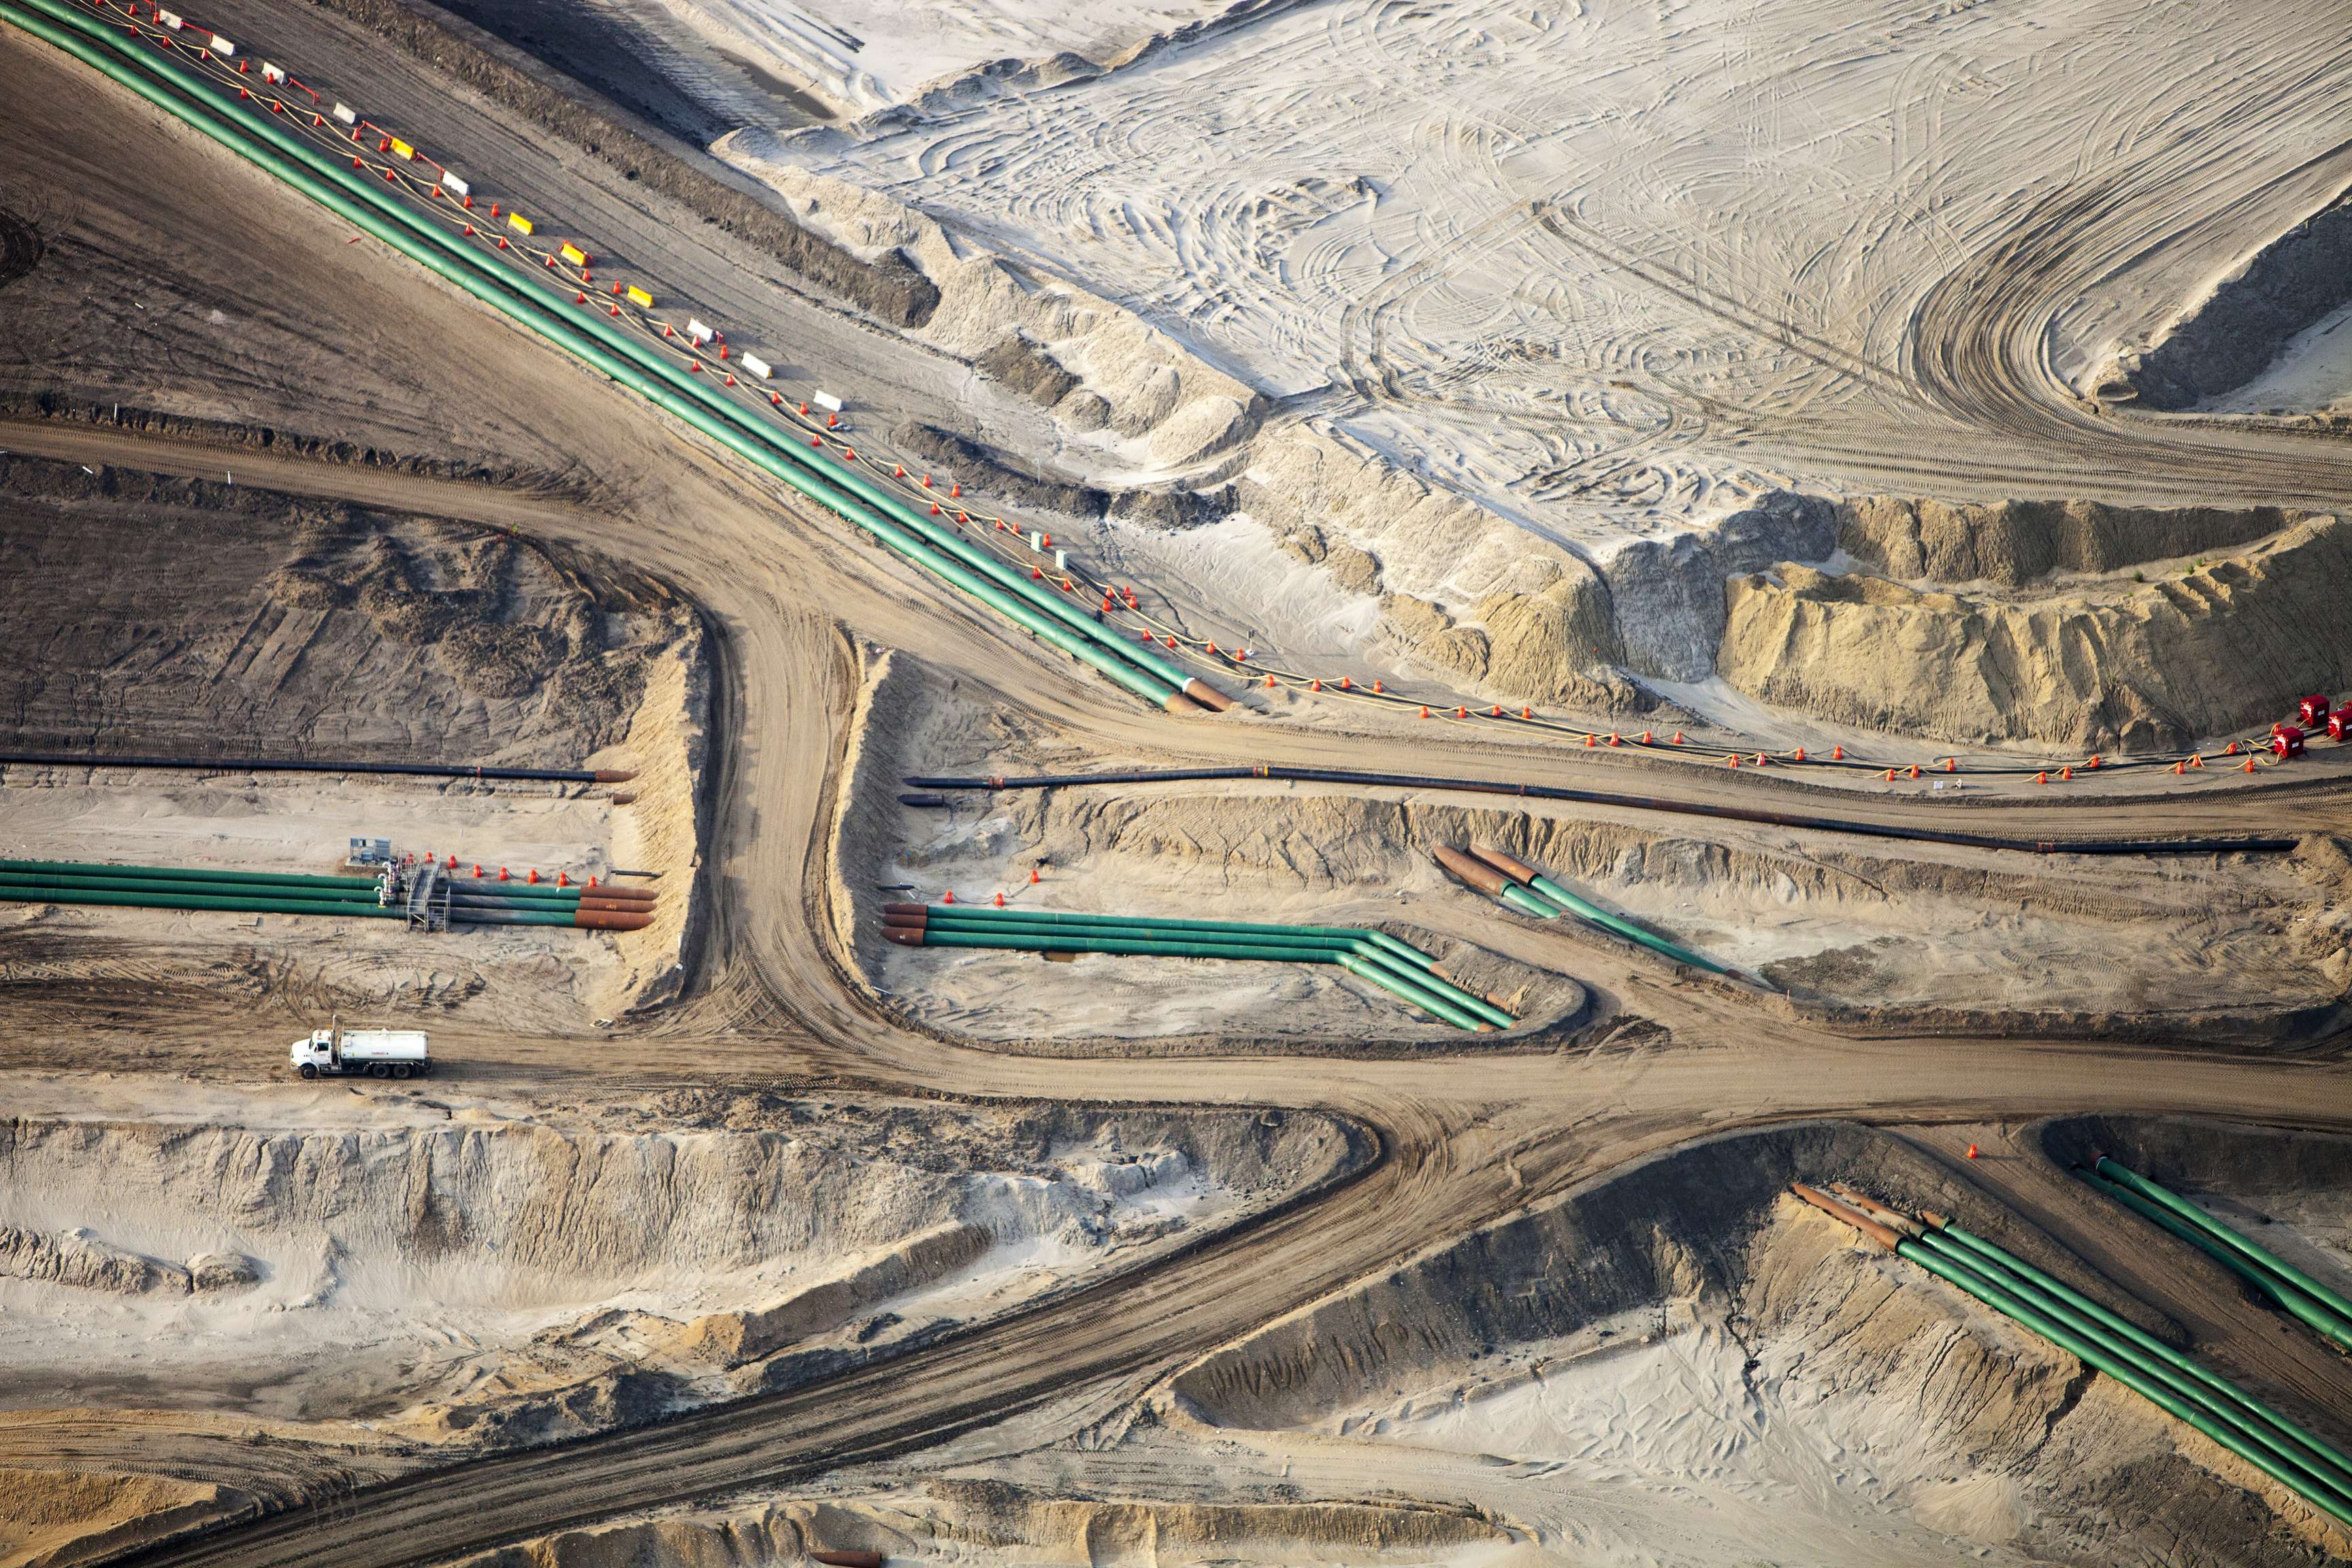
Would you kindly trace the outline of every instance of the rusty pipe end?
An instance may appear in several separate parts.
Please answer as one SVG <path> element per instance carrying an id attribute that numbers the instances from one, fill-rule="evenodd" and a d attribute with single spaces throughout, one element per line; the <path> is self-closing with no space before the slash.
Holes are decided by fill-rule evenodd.
<path id="1" fill-rule="evenodd" d="M 575 928 L 609 931 L 631 931 L 646 929 L 653 923 L 653 916 L 648 913 L 592 909 L 583 909 L 575 911 L 572 922 Z"/>
<path id="2" fill-rule="evenodd" d="M 1843 1182 L 1830 1183 L 1831 1191 L 1852 1206 L 1903 1235 L 1916 1240 L 1927 1228 L 1915 1217 L 1879 1201 Z"/>
<path id="3" fill-rule="evenodd" d="M 1532 868 L 1500 849 L 1487 844 L 1473 844 L 1470 850 L 1475 856 L 1506 875 L 1524 883 L 1531 883 L 1538 873 Z"/>
<path id="4" fill-rule="evenodd" d="M 1161 703 L 1164 711 L 1180 715 L 1197 715 L 1206 711 L 1203 706 L 1181 691 L 1172 692 Z"/>
<path id="5" fill-rule="evenodd" d="M 901 901 L 885 902 L 881 909 L 885 914 L 928 915 L 928 906 L 924 904 Z"/>
<path id="6" fill-rule="evenodd" d="M 1923 1209 L 1920 1213 L 1920 1218 L 1930 1227 L 1938 1231 L 1948 1229 L 1952 1224 L 1950 1217 L 1937 1212 Z"/>
<path id="7" fill-rule="evenodd" d="M 617 784 L 634 781 L 638 775 L 635 770 L 611 769 L 598 769 L 593 771 L 594 783 L 603 784 Z"/>
<path id="8" fill-rule="evenodd" d="M 1500 897 L 1506 884 L 1504 879 L 1493 868 L 1451 847 L 1441 845 L 1433 847 L 1433 857 L 1441 866 L 1463 881 L 1492 896 Z"/>
<path id="9" fill-rule="evenodd" d="M 882 921 L 886 928 L 920 931 L 928 928 L 928 915 L 920 911 L 910 914 L 885 911 Z"/>
<path id="10" fill-rule="evenodd" d="M 1497 1026 L 1489 1022 L 1482 1021 L 1475 1026 L 1476 1031 L 1483 1034 L 1490 1034 L 1497 1032 Z"/>
<path id="11" fill-rule="evenodd" d="M 1182 692 L 1202 707 L 1212 711 L 1220 713 L 1229 710 L 1233 705 L 1232 698 L 1197 678 L 1186 680 Z"/>
<path id="12" fill-rule="evenodd" d="M 1846 1224 L 1889 1252 L 1896 1251 L 1902 1239 L 1895 1231 L 1829 1195 L 1801 1183 L 1791 1183 L 1790 1191 L 1803 1201 Z"/>
<path id="13" fill-rule="evenodd" d="M 905 946 L 925 946 L 925 934 L 922 929 L 891 926 L 884 928 L 882 933 L 886 940 Z"/>

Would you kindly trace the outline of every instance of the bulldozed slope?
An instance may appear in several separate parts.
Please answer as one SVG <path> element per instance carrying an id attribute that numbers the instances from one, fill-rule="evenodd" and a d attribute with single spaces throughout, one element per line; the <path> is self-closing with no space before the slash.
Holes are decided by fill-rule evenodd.
<path id="1" fill-rule="evenodd" d="M 1346 1130 L 1323 1116 L 1035 1106 L 952 1111 L 902 1102 L 686 1094 L 604 1108 L 583 1128 L 576 1109 L 526 1120 L 403 1095 L 361 1110 L 342 1089 L 286 1091 L 287 1126 L 210 1126 L 171 1121 L 23 1119 L 0 1123 L 0 1229 L 28 1241 L 0 1257 L 0 1350 L 13 1371 L 5 1405 L 223 1409 L 291 1420 L 376 1419 L 425 1441 L 495 1445 L 542 1440 L 645 1417 L 670 1405 L 779 1386 L 996 1311 L 1071 1279 L 1213 1229 L 1341 1170 L 1360 1154 Z"/>
<path id="2" fill-rule="evenodd" d="M 2177 748 L 2262 723 L 2303 691 L 2337 689 L 2352 679 L 2352 646 L 2337 633 L 2343 584 L 2352 579 L 2352 534 L 2336 517 L 2303 519 L 2237 552 L 2014 596 L 1981 587 L 1950 592 L 1871 576 L 1839 576 L 1793 564 L 1732 581 L 1718 668 L 1730 685 L 1760 700 L 1841 722 L 1964 743 L 2033 742 L 2093 751 Z M 1994 527 L 1873 534 L 1892 571 L 1970 570 L 1994 581 L 2025 582 L 2056 570 L 2114 571 L 2098 532 L 2038 531 L 2013 512 Z M 2233 532 L 2184 528 L 2149 549 Z M 2249 531 L 2268 518 L 2246 513 Z"/>
<path id="3" fill-rule="evenodd" d="M 1394 1568 L 1482 1560 L 1512 1540 L 1508 1531 L 1466 1511 L 1387 1502 L 1282 1502 L 1224 1504 L 1121 1498 L 1066 1498 L 1000 1481 L 946 1479 L 908 1490 L 855 1494 L 826 1500 L 787 1500 L 719 1513 L 702 1513 L 566 1532 L 465 1559 L 461 1568 L 698 1568 L 786 1563 L 815 1550 L 878 1552 L 891 1561 L 1109 1565 L 1354 1564 Z"/>
<path id="4" fill-rule="evenodd" d="M 673 646 L 693 658 L 699 633 L 690 606 L 657 581 L 615 563 L 539 547 L 480 528 L 306 501 L 246 487 L 0 456 L 0 740 L 26 751 L 209 756 L 323 756 L 340 760 L 454 761 L 569 766 L 627 734 L 651 662 Z"/>
<path id="5" fill-rule="evenodd" d="M 2326 1559 L 2315 1515 L 2063 1354 L 1784 1195 L 1787 1180 L 1842 1177 L 1913 1205 L 1940 1205 L 2044 1267 L 2085 1284 L 2073 1261 L 1953 1184 L 1895 1140 L 1850 1125 L 1814 1123 L 1690 1144 L 1582 1187 L 1285 1320 L 1186 1370 L 1170 1387 L 1176 1412 L 1218 1428 L 1294 1434 L 1315 1443 L 1369 1442 L 1407 1465 L 1406 1447 L 1481 1455 L 1555 1479 L 1570 1518 L 1579 1498 L 1623 1498 L 1631 1481 L 1649 1496 L 1637 1539 L 1737 1539 L 1749 1510 L 1757 1521 L 1814 1518 L 1817 1544 L 1851 1530 L 1923 1529 L 1989 1556 L 2180 1564 L 2315 1563 Z"/>

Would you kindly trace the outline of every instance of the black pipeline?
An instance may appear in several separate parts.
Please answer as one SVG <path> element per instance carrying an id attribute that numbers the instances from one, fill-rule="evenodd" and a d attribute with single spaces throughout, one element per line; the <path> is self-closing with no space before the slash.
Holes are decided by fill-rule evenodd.
<path id="1" fill-rule="evenodd" d="M 1247 767 L 1129 770 L 1092 773 L 980 777 L 909 776 L 902 782 L 915 789 L 1011 791 L 1074 786 L 1255 779 L 1501 795 L 1723 819 L 1877 838 L 2021 852 L 2116 855 L 2284 853 L 2296 847 L 2294 837 L 2036 840 L 1999 836 L 1908 827 L 1847 819 L 1542 784 L 1386 773 L 1260 764 Z"/>

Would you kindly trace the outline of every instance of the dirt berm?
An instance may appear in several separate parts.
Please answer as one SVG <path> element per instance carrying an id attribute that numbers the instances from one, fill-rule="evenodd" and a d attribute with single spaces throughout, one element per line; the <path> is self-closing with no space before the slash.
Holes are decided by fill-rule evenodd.
<path id="1" fill-rule="evenodd" d="M 824 1500 L 792 1500 L 565 1532 L 464 1559 L 461 1568 L 732 1568 L 794 1562 L 814 1550 L 879 1552 L 888 1560 L 1110 1565 L 1371 1564 L 1406 1566 L 1487 1559 L 1512 1533 L 1470 1510 L 1398 1503 L 1281 1501 L 1233 1504 L 1129 1498 L 1066 1498 L 1001 1481 L 942 1479 L 908 1490 L 855 1494 Z"/>
<path id="2" fill-rule="evenodd" d="M 1890 576 L 1837 575 L 1796 563 L 1732 580 L 1717 668 L 1732 686 L 1763 700 L 1840 722 L 1966 743 L 2038 742 L 2087 750 L 2171 749 L 2265 723 L 2302 692 L 2335 690 L 2352 681 L 2352 646 L 2339 633 L 2343 584 L 2352 580 L 2352 531 L 2336 516 L 2289 517 L 2272 510 L 2130 512 L 2084 506 L 1954 508 L 1879 502 L 1850 508 L 1840 542 L 1861 561 L 1881 563 Z"/>
<path id="3" fill-rule="evenodd" d="M 1897 1139 L 1851 1124 L 1814 1122 L 1686 1144 L 1591 1183 L 1265 1328 L 1179 1374 L 1166 1398 L 1180 1423 L 1461 1449 L 1495 1463 L 1549 1464 L 1619 1486 L 1638 1479 L 1656 1490 L 1654 1526 L 1704 1528 L 1706 1514 L 1822 1464 L 1818 1486 L 1801 1481 L 1783 1500 L 1841 1517 L 1906 1515 L 1941 1532 L 2036 1559 L 2203 1565 L 2324 1562 L 2318 1517 L 2246 1467 L 2047 1344 L 1786 1195 L 1788 1181 L 1843 1179 L 1906 1206 L 1937 1206 L 2086 1291 L 2111 1296 L 2051 1245 L 1955 1184 Z M 1692 1386 L 1706 1386 L 1724 1409 L 1690 1408 Z M 1694 1373 L 1713 1361 L 1725 1369 L 1713 1385 Z"/>

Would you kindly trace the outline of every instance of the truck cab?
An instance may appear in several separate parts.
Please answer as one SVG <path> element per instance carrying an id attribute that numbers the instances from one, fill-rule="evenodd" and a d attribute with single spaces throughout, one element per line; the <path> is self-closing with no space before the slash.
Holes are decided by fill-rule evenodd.
<path id="1" fill-rule="evenodd" d="M 301 1079 L 306 1080 L 332 1076 L 362 1076 L 405 1080 L 430 1071 L 429 1043 L 424 1031 L 343 1030 L 332 1027 L 315 1031 L 291 1044 L 289 1058 Z"/>

